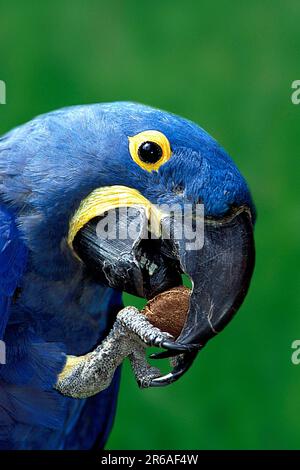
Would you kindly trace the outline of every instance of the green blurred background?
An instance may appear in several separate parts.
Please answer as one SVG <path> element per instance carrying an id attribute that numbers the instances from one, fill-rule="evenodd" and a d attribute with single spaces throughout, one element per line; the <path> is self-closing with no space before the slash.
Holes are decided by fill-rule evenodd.
<path id="1" fill-rule="evenodd" d="M 7 106 L 0 106 L 0 134 L 40 113 L 67 105 L 118 100 L 133 100 L 169 110 L 196 121 L 215 137 L 230 153 L 249 182 L 258 210 L 256 233 L 257 264 L 249 295 L 236 318 L 221 335 L 209 343 L 190 371 L 181 381 L 166 389 L 139 391 L 127 364 L 124 368 L 116 421 L 108 443 L 107 449 L 283 449 L 300 448 L 300 367 L 291 364 L 291 342 L 300 337 L 299 198 L 300 157 L 299 152 L 300 107 L 291 103 L 291 82 L 299 77 L 300 30 L 299 25 L 300 6 L 298 0 L 210 1 L 173 0 L 125 1 L 65 0 L 35 1 L 0 0 L 0 78 L 7 82 Z"/>

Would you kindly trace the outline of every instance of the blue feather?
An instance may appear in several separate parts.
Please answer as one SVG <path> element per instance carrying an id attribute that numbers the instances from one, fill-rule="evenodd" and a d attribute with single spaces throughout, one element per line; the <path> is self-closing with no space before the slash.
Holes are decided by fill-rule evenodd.
<path id="1" fill-rule="evenodd" d="M 0 339 L 2 339 L 9 316 L 9 308 L 12 297 L 21 280 L 22 275 L 25 268 L 27 257 L 27 250 L 23 242 L 20 238 L 13 216 L 5 207 L 0 206 Z"/>

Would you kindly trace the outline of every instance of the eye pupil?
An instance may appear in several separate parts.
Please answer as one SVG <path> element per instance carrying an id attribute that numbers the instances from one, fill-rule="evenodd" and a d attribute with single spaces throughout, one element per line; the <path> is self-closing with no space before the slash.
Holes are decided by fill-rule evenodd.
<path id="1" fill-rule="evenodd" d="M 163 152 L 161 147 L 160 146 L 160 145 L 155 142 L 149 141 L 143 142 L 140 146 L 138 151 L 139 157 L 142 161 L 146 163 L 153 164 L 159 161 L 162 156 Z"/>

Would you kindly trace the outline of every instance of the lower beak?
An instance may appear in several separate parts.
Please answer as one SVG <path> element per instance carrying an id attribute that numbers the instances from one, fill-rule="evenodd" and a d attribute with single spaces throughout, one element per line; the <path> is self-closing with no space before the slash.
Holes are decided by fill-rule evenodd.
<path id="1" fill-rule="evenodd" d="M 182 283 L 181 273 L 187 274 L 192 282 L 192 290 L 187 318 L 181 333 L 175 342 L 165 340 L 163 347 L 169 351 L 156 355 L 156 357 L 176 356 L 174 371 L 166 375 L 152 380 L 151 386 L 163 386 L 175 381 L 185 373 L 191 365 L 199 350 L 214 336 L 226 326 L 240 306 L 247 292 L 254 267 L 255 254 L 251 216 L 249 210 L 243 207 L 235 211 L 231 216 L 221 220 L 206 219 L 204 225 L 204 243 L 201 249 L 189 249 L 186 239 L 147 238 L 148 222 L 144 211 L 138 207 L 131 207 L 126 216 L 117 210 L 117 225 L 120 231 L 125 223 L 135 222 L 135 235 L 131 238 L 105 237 L 98 230 L 101 217 L 97 217 L 89 221 L 76 235 L 73 242 L 73 248 L 78 256 L 101 282 L 113 288 L 150 299 L 159 293 Z"/>

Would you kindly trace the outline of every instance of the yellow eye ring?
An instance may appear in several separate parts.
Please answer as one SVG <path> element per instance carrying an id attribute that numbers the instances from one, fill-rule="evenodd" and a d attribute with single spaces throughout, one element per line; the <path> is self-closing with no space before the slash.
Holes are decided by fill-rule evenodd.
<path id="1" fill-rule="evenodd" d="M 147 130 L 135 135 L 136 136 L 129 137 L 129 150 L 132 158 L 139 166 L 149 172 L 158 170 L 160 166 L 168 161 L 171 156 L 171 149 L 170 144 L 166 136 L 160 132 L 155 130 Z"/>

